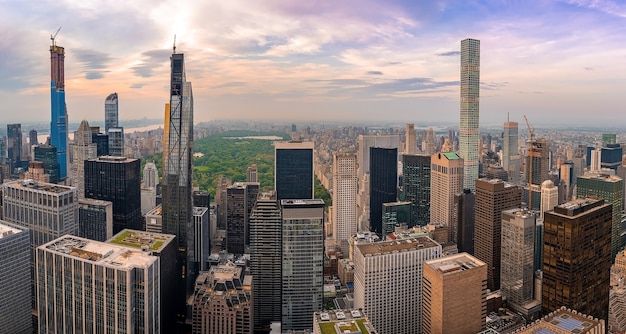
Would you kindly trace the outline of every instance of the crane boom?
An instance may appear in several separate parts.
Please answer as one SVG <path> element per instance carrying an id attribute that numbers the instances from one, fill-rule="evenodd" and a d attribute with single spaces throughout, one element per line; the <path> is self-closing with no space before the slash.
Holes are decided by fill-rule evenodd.
<path id="1" fill-rule="evenodd" d="M 532 179 L 533 173 L 532 169 L 533 149 L 534 139 L 535 133 L 534 128 L 532 128 L 525 114 L 524 119 L 526 123 L 528 130 L 530 139 L 529 144 L 528 157 L 529 155 L 528 164 L 528 205 L 527 203 L 529 209 L 532 209 Z"/>
<path id="2" fill-rule="evenodd" d="M 55 33 L 50 35 L 50 38 L 52 42 L 52 46 L 56 45 L 55 44 L 55 39 L 61 29 L 61 26 L 59 26 L 59 27 L 56 31 Z"/>

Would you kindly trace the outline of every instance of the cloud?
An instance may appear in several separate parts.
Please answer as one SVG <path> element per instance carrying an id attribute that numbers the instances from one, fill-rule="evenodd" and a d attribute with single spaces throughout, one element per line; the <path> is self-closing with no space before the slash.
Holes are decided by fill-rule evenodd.
<path id="1" fill-rule="evenodd" d="M 480 82 L 480 89 L 489 90 L 497 90 L 506 87 L 509 83 L 510 82 L 504 81 L 502 82 Z"/>
<path id="2" fill-rule="evenodd" d="M 571 5 L 590 9 L 597 10 L 606 14 L 623 18 L 626 18 L 626 6 L 623 4 L 619 4 L 613 1 L 607 0 L 568 0 L 567 3 Z"/>
<path id="3" fill-rule="evenodd" d="M 144 85 L 145 87 L 145 83 L 135 83 L 131 85 L 130 88 L 134 89 L 138 89 L 143 87 Z"/>
<path id="4" fill-rule="evenodd" d="M 212 87 L 216 89 L 222 88 L 237 87 L 241 87 L 246 85 L 246 83 L 244 82 L 226 82 L 228 83 L 220 84 Z"/>
<path id="5" fill-rule="evenodd" d="M 132 66 L 131 68 L 135 74 L 140 77 L 147 78 L 152 77 L 155 69 L 168 63 L 169 63 L 169 58 L 172 52 L 171 50 L 165 49 L 157 49 L 153 50 L 144 51 L 141 55 L 141 59 L 138 65 Z"/>
<path id="6" fill-rule="evenodd" d="M 595 69 L 592 67 L 585 67 L 583 68 L 587 71 L 592 71 Z"/>
<path id="7" fill-rule="evenodd" d="M 451 56 L 458 56 L 460 55 L 460 51 L 448 51 L 446 52 L 438 53 L 435 55 L 440 56 L 446 57 Z"/>
<path id="8" fill-rule="evenodd" d="M 383 75 L 384 73 L 380 71 L 367 71 L 366 74 L 369 75 Z"/>
<path id="9" fill-rule="evenodd" d="M 72 49 L 71 52 L 72 55 L 76 56 L 78 62 L 81 63 L 84 70 L 85 78 L 89 80 L 100 79 L 104 77 L 104 73 L 111 72 L 106 70 L 110 65 L 111 61 L 114 60 L 109 54 L 94 50 L 80 49 Z"/>

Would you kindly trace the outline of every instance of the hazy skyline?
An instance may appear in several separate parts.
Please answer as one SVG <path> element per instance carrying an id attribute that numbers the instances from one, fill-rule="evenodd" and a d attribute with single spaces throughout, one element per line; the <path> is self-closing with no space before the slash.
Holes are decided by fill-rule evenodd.
<path id="1" fill-rule="evenodd" d="M 169 59 L 175 34 L 177 52 L 185 53 L 187 80 L 194 84 L 195 122 L 219 119 L 244 119 L 392 121 L 421 123 L 436 122 L 459 122 L 459 102 L 460 40 L 469 37 L 481 40 L 481 124 L 504 123 L 508 111 L 512 121 L 522 122 L 524 113 L 535 126 L 558 122 L 566 124 L 626 126 L 624 88 L 626 68 L 626 4 L 601 0 L 541 1 L 320 1 L 308 3 L 289 1 L 106 1 L 45 1 L 29 2 L 0 0 L 0 71 L 1 75 L 2 122 L 50 121 L 49 56 L 50 34 L 62 25 L 56 44 L 65 47 L 66 97 L 70 122 L 104 120 L 104 100 L 109 93 L 118 92 L 120 119 L 162 118 L 164 105 L 168 101 Z"/>

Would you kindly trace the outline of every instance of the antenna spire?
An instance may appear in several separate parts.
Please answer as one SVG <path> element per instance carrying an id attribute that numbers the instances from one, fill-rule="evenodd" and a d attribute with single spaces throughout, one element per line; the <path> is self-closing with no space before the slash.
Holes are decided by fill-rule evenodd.
<path id="1" fill-rule="evenodd" d="M 175 55 L 176 51 L 176 35 L 174 35 L 173 48 L 173 52 Z"/>

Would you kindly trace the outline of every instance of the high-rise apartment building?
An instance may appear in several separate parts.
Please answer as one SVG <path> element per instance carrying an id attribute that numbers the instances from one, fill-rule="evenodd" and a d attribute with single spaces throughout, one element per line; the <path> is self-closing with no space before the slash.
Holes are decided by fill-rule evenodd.
<path id="1" fill-rule="evenodd" d="M 281 209 L 274 192 L 260 194 L 250 217 L 250 271 L 253 277 L 254 321 L 255 331 L 269 333 L 271 323 L 281 321 L 282 306 L 281 301 L 281 284 L 276 283 L 282 281 L 282 226 Z"/>
<path id="2" fill-rule="evenodd" d="M 549 156 L 550 158 L 549 141 L 546 139 L 537 139 L 532 143 L 533 149 L 531 153 L 529 150 L 529 156 L 527 156 L 525 173 L 526 177 L 526 181 L 528 184 L 541 185 L 543 181 L 548 180 L 549 178 L 550 163 Z M 530 179 L 532 175 L 532 180 Z"/>
<path id="3" fill-rule="evenodd" d="M 111 202 L 87 198 L 79 199 L 78 222 L 78 236 L 92 240 L 104 242 L 113 236 L 113 203 Z"/>
<path id="4" fill-rule="evenodd" d="M 275 189 L 278 200 L 287 199 L 312 199 L 314 194 L 314 188 L 313 183 L 314 179 L 313 158 L 314 142 L 275 142 L 275 166 L 274 175 Z"/>
<path id="5" fill-rule="evenodd" d="M 122 157 L 103 156 L 98 158 L 85 161 L 85 198 L 108 201 L 113 202 L 113 234 L 117 233 L 126 228 L 137 230 L 141 230 L 143 221 L 141 214 L 140 183 L 140 160 Z"/>
<path id="6" fill-rule="evenodd" d="M 50 45 L 51 67 L 51 111 L 50 134 L 50 144 L 56 148 L 57 152 L 57 160 L 59 172 L 57 177 L 63 181 L 67 176 L 68 159 L 67 152 L 68 128 L 68 118 L 65 100 L 64 69 L 64 48 L 56 45 L 53 38 L 51 47 Z"/>
<path id="7" fill-rule="evenodd" d="M 540 217 L 543 222 L 545 212 L 550 211 L 558 204 L 559 194 L 558 189 L 551 180 L 547 180 L 542 183 L 541 188 L 541 196 L 540 213 Z"/>
<path id="8" fill-rule="evenodd" d="M 2 264 L 0 267 L 0 280 L 2 284 L 0 288 L 0 333 L 5 333 L 28 334 L 32 333 L 31 288 L 30 282 L 31 278 L 30 264 L 31 260 L 29 230 L 4 221 L 0 221 L 0 259 L 2 259 Z"/>
<path id="9" fill-rule="evenodd" d="M 509 209 L 516 208 L 521 205 L 521 190 L 516 186 L 497 179 L 477 179 L 476 184 L 475 213 L 475 231 L 474 238 L 475 244 L 474 249 L 476 257 L 487 264 L 487 287 L 492 291 L 500 289 L 501 264 L 501 244 L 502 222 L 502 211 Z"/>
<path id="10" fill-rule="evenodd" d="M 421 333 L 423 298 L 422 280 L 423 276 L 423 265 L 425 261 L 440 258 L 442 251 L 441 246 L 426 236 L 421 237 L 372 243 L 368 242 L 357 243 L 354 247 L 354 308 L 359 309 L 368 314 L 373 325 L 380 333 L 397 333 L 414 334 Z"/>
<path id="11" fill-rule="evenodd" d="M 257 165 L 255 164 L 253 164 L 247 168 L 246 181 L 249 182 L 259 182 L 258 179 L 258 172 Z"/>
<path id="12" fill-rule="evenodd" d="M 461 67 L 460 74 L 461 78 L 460 99 L 460 116 L 459 139 L 459 156 L 464 160 L 464 178 L 463 189 L 475 189 L 475 180 L 478 179 L 479 163 L 479 101 L 480 79 L 480 41 L 475 39 L 468 38 L 461 41 Z"/>
<path id="13" fill-rule="evenodd" d="M 229 334 L 253 334 L 253 292 L 252 277 L 245 274 L 245 269 L 230 263 L 212 266 L 209 271 L 201 273 L 196 280 L 192 302 L 192 334 L 212 333 Z"/>
<path id="14" fill-rule="evenodd" d="M 146 162 L 143 172 L 143 179 L 144 187 L 151 188 L 156 188 L 157 184 L 159 184 L 159 177 L 158 170 L 154 161 L 150 162 Z"/>
<path id="15" fill-rule="evenodd" d="M 323 305 L 324 219 L 324 202 L 320 199 L 281 200 L 282 216 L 282 274 L 281 278 L 282 286 L 282 330 L 299 330 L 312 328 L 312 313 L 321 310 Z"/>
<path id="16" fill-rule="evenodd" d="M 622 210 L 624 195 L 624 180 L 617 176 L 611 171 L 604 169 L 593 173 L 586 174 L 577 178 L 577 188 L 576 192 L 577 198 L 584 197 L 590 197 L 592 196 L 604 199 L 606 203 L 612 205 L 611 244 L 611 259 L 614 259 L 620 249 L 620 245 L 622 216 Z"/>
<path id="17" fill-rule="evenodd" d="M 357 232 L 357 201 L 356 203 L 358 181 L 357 176 L 357 156 L 353 153 L 335 153 L 333 157 L 333 187 L 332 198 L 333 208 L 332 212 L 333 232 L 334 239 L 341 249 L 344 254 L 348 253 L 349 247 L 348 242 L 349 238 Z"/>
<path id="18" fill-rule="evenodd" d="M 409 228 L 417 225 L 424 226 L 430 223 L 431 176 L 431 155 L 426 155 L 404 154 L 402 157 L 402 183 L 401 200 L 412 202 L 412 216 Z"/>
<path id="19" fill-rule="evenodd" d="M 191 83 L 186 81 L 184 62 L 184 54 L 173 53 L 171 57 L 171 71 L 170 102 L 165 117 L 162 182 L 162 212 L 163 232 L 177 236 L 178 250 L 177 262 L 179 277 L 177 288 L 176 312 L 181 322 L 183 321 L 186 313 L 186 303 L 187 291 L 190 291 L 195 278 L 190 275 L 190 262 L 193 262 L 194 236 L 192 225 L 192 165 L 193 143 L 193 99 Z"/>
<path id="20" fill-rule="evenodd" d="M 235 183 L 227 188 L 227 211 L 226 246 L 229 253 L 238 254 L 244 254 L 245 242 L 246 237 L 245 233 L 246 229 L 247 210 L 246 191 L 246 186 L 242 183 Z"/>
<path id="21" fill-rule="evenodd" d="M 464 189 L 462 193 L 457 194 L 454 199 L 455 203 L 454 210 L 457 221 L 456 226 L 456 241 L 459 252 L 466 252 L 473 256 L 474 252 L 475 218 L 475 205 L 476 195 L 469 189 Z"/>
<path id="22" fill-rule="evenodd" d="M 124 143 L 124 131 L 123 127 L 114 127 L 116 128 L 111 128 L 107 131 L 108 141 L 108 154 L 111 156 L 125 156 Z"/>
<path id="23" fill-rule="evenodd" d="M 83 120 L 80 124 L 78 129 L 75 133 L 73 143 L 71 143 L 72 153 L 73 160 L 70 167 L 71 168 L 70 172 L 71 184 L 79 189 L 79 198 L 84 198 L 85 186 L 84 187 L 85 179 L 84 170 L 85 160 L 93 159 L 97 157 L 97 145 L 92 142 L 92 132 L 87 121 Z"/>
<path id="24" fill-rule="evenodd" d="M 504 123 L 504 134 L 502 152 L 502 166 L 508 175 L 508 180 L 514 183 L 518 182 L 520 173 L 521 162 L 518 147 L 518 122 L 510 122 L 508 121 Z"/>
<path id="25" fill-rule="evenodd" d="M 397 200 L 397 184 L 398 180 L 397 173 L 398 172 L 397 161 L 398 154 L 396 148 L 392 149 L 388 148 L 370 147 L 370 173 L 369 184 L 370 194 L 369 199 L 370 219 L 370 230 L 378 234 L 383 234 L 382 219 L 383 203 L 394 202 Z"/>
<path id="26" fill-rule="evenodd" d="M 535 301 L 534 290 L 534 259 L 536 224 L 537 215 L 525 209 L 518 208 L 502 211 L 501 254 L 501 290 L 503 297 L 506 297 L 509 306 L 514 310 L 528 316 L 540 310 L 540 303 Z"/>
<path id="27" fill-rule="evenodd" d="M 413 123 L 407 123 L 406 126 L 405 137 L 406 135 L 405 144 L 405 148 L 404 153 L 407 154 L 413 154 L 417 153 L 417 140 L 416 136 L 415 127 Z"/>
<path id="28" fill-rule="evenodd" d="M 43 162 L 44 173 L 49 175 L 49 182 L 55 184 L 59 182 L 59 166 L 57 158 L 57 151 L 56 147 L 46 144 L 42 144 L 44 145 L 39 145 L 34 148 L 34 152 L 35 160 Z"/>
<path id="29" fill-rule="evenodd" d="M 21 166 L 22 156 L 22 137 L 21 124 L 7 124 L 7 158 L 9 163 L 10 169 L 10 173 L 13 174 L 15 173 L 15 169 Z"/>
<path id="30" fill-rule="evenodd" d="M 105 101 L 105 132 L 108 133 L 109 129 L 118 127 L 118 93 L 113 93 L 108 95 Z"/>
<path id="31" fill-rule="evenodd" d="M 114 331 L 118 333 L 161 333 L 159 261 L 158 257 L 148 255 L 140 250 L 91 240 L 69 235 L 65 235 L 38 247 L 36 251 L 36 269 L 39 333 L 73 333 Z M 57 282 L 67 282 L 70 277 L 72 284 L 60 284 Z"/>
<path id="32" fill-rule="evenodd" d="M 486 294 L 487 269 L 485 263 L 466 253 L 462 253 L 424 262 L 423 277 L 423 305 L 422 334 L 444 333 L 473 334 L 485 329 L 485 319 L 487 315 Z"/>
<path id="33" fill-rule="evenodd" d="M 454 196 L 462 192 L 463 187 L 464 169 L 464 162 L 456 153 L 450 152 L 445 153 L 437 153 L 431 156 L 431 180 L 430 187 L 431 191 L 430 200 L 430 221 L 434 223 L 440 223 L 448 226 L 449 235 L 448 240 L 452 241 L 456 239 L 455 235 L 456 221 L 454 214 Z"/>
<path id="34" fill-rule="evenodd" d="M 193 207 L 194 233 L 195 240 L 194 241 L 194 259 L 192 267 L 195 273 L 206 270 L 207 268 L 207 263 L 210 252 L 210 224 L 209 209 L 206 207 Z"/>
<path id="35" fill-rule="evenodd" d="M 606 321 L 608 317 L 611 256 L 612 203 L 605 203 L 604 199 L 584 198 L 577 199 L 557 206 L 552 211 L 545 213 L 544 230 L 542 297 L 542 310 L 544 314 L 555 311 L 564 306 Z"/>

